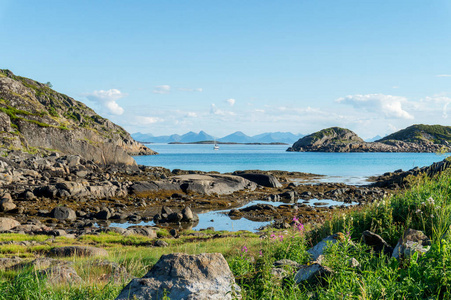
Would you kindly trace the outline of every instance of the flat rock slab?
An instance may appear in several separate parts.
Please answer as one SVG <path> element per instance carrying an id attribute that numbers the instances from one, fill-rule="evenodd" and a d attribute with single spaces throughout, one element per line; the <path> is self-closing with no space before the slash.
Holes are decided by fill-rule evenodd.
<path id="1" fill-rule="evenodd" d="M 181 175 L 158 181 L 142 182 L 135 183 L 131 188 L 131 193 L 140 196 L 145 196 L 149 194 L 163 191 L 182 192 L 187 193 L 204 194 L 208 195 L 215 194 L 221 195 L 226 194 L 230 194 L 234 192 L 246 189 L 255 190 L 257 184 L 239 176 L 216 174 L 203 175 L 197 174 L 189 174 L 187 175 Z"/>
<path id="2" fill-rule="evenodd" d="M 17 226 L 18 226 L 22 225 L 17 221 L 13 219 L 10 218 L 0 217 L 0 231 L 6 231 L 11 229 Z"/>
<path id="3" fill-rule="evenodd" d="M 87 246 L 66 246 L 64 247 L 57 247 L 50 250 L 50 255 L 61 257 L 80 256 L 108 256 L 108 252 L 104 249 L 95 247 Z"/>
<path id="4" fill-rule="evenodd" d="M 161 299 L 165 296 L 169 299 L 173 300 L 216 299 L 220 300 L 227 299 L 236 299 L 239 295 L 240 288 L 235 284 L 235 280 L 224 257 L 219 253 L 205 253 L 197 255 L 190 255 L 182 253 L 175 253 L 173 254 L 163 255 L 160 259 L 144 277 L 133 279 L 120 293 L 116 300 L 135 299 Z"/>

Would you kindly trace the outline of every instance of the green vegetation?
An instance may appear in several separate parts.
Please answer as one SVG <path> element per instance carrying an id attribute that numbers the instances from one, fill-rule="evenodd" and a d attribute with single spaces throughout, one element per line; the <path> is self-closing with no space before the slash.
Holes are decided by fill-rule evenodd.
<path id="1" fill-rule="evenodd" d="M 166 229 L 161 230 L 156 234 L 170 245 L 166 248 L 148 248 L 154 240 L 141 236 L 124 237 L 114 233 L 83 236 L 76 240 L 75 244 L 88 244 L 103 247 L 110 252 L 109 260 L 119 263 L 134 277 L 143 276 L 162 254 L 177 252 L 196 254 L 204 252 L 222 252 L 242 289 L 243 299 L 343 299 L 451 299 L 451 247 L 449 232 L 451 224 L 451 169 L 438 176 L 433 178 L 423 177 L 411 179 L 409 190 L 373 204 L 334 215 L 323 224 L 308 230 L 294 218 L 295 226 L 289 231 L 265 231 L 266 238 L 261 239 L 256 234 L 239 232 L 235 233 L 206 231 L 202 233 L 187 231 L 178 239 L 170 238 Z M 0 271 L 0 299 L 114 299 L 122 288 L 122 284 L 99 280 L 95 275 L 100 273 L 88 258 L 71 258 L 84 283 L 54 287 L 45 283 L 45 279 L 30 270 L 16 271 Z M 295 270 L 286 267 L 287 277 L 282 283 L 270 273 L 275 260 L 290 259 L 302 264 L 307 264 L 309 260 L 306 250 L 326 236 L 338 232 L 344 232 L 340 236 L 341 243 L 337 243 L 327 249 L 323 265 L 330 267 L 335 272 L 322 282 L 294 284 Z M 422 230 L 431 238 L 432 246 L 425 255 L 414 254 L 410 259 L 400 261 L 382 254 L 376 254 L 360 241 L 363 230 L 370 230 L 377 233 L 393 246 L 407 228 Z M 44 254 L 51 246 L 75 243 L 68 239 L 59 238 L 53 243 L 30 246 L 0 245 L 0 256 L 19 255 L 28 258 L 33 252 Z M 46 236 L 0 235 L 0 241 L 13 241 L 27 240 L 46 241 Z M 353 257 L 360 263 L 360 268 L 351 268 L 346 262 Z M 21 289 L 27 289 L 21 293 L 17 293 Z"/>
<path id="2" fill-rule="evenodd" d="M 425 141 L 429 141 L 438 144 L 442 144 L 446 141 L 447 142 L 451 142 L 451 126 L 431 125 L 426 125 L 421 124 L 417 125 L 413 125 L 404 129 L 387 136 L 377 141 L 381 142 L 393 140 L 398 140 L 415 143 L 420 143 Z"/>
<path id="3" fill-rule="evenodd" d="M 355 140 L 362 141 L 361 139 L 350 130 L 348 129 L 337 127 L 332 127 L 330 128 L 324 129 L 314 133 L 308 136 L 312 141 L 315 141 L 320 140 L 325 137 L 332 137 L 332 139 L 331 140 L 337 143 L 347 143 L 351 142 Z M 352 136 L 352 140 L 348 139 L 343 139 L 343 137 L 347 134 L 351 134 Z"/>
<path id="4" fill-rule="evenodd" d="M 54 117 L 58 118 L 59 116 L 59 115 L 54 106 L 52 105 L 51 104 L 48 108 L 49 114 Z"/>

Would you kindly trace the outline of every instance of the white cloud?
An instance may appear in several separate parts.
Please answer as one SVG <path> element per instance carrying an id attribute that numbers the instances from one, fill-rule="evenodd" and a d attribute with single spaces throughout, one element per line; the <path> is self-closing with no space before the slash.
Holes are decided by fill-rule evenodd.
<path id="1" fill-rule="evenodd" d="M 171 88 L 169 85 L 159 85 L 161 86 L 156 86 L 153 91 L 153 93 L 160 94 L 168 94 L 170 92 Z"/>
<path id="2" fill-rule="evenodd" d="M 451 77 L 451 74 L 438 74 L 440 75 L 436 75 L 436 77 Z"/>
<path id="3" fill-rule="evenodd" d="M 235 116 L 236 114 L 234 112 L 218 109 L 215 104 L 211 104 L 210 110 L 210 114 L 218 115 L 223 116 Z"/>
<path id="4" fill-rule="evenodd" d="M 428 97 L 424 98 L 420 105 L 420 109 L 425 109 L 423 110 L 429 109 L 433 109 L 433 106 L 430 104 L 434 104 L 440 107 L 442 111 L 442 117 L 446 120 L 448 116 L 447 111 L 449 104 L 451 104 L 451 98 L 449 97 L 443 96 L 439 96 L 435 95 L 437 96 Z"/>
<path id="5" fill-rule="evenodd" d="M 156 117 L 140 116 L 136 116 L 136 121 L 140 124 L 147 125 L 152 124 L 163 121 L 161 118 Z"/>
<path id="6" fill-rule="evenodd" d="M 190 92 L 201 92 L 204 90 L 201 88 L 178 88 L 179 91 Z"/>
<path id="7" fill-rule="evenodd" d="M 196 118 L 198 116 L 197 113 L 193 112 L 187 112 L 186 115 L 186 117 Z"/>
<path id="8" fill-rule="evenodd" d="M 357 109 L 361 109 L 367 112 L 376 113 L 382 113 L 388 118 L 414 119 L 414 116 L 409 113 L 402 108 L 402 103 L 407 103 L 407 99 L 404 97 L 388 95 L 380 94 L 369 94 L 365 95 L 351 95 L 335 100 L 339 103 L 349 104 L 350 105 Z"/>
<path id="9" fill-rule="evenodd" d="M 236 100 L 231 98 L 232 99 L 227 99 L 226 102 L 231 106 L 233 106 L 235 104 Z"/>
<path id="10" fill-rule="evenodd" d="M 121 115 L 124 113 L 124 109 L 118 105 L 119 104 L 115 101 L 127 95 L 116 89 L 111 89 L 106 91 L 104 90 L 99 90 L 85 95 L 88 99 L 97 103 L 104 109 L 109 113 L 116 115 Z"/>

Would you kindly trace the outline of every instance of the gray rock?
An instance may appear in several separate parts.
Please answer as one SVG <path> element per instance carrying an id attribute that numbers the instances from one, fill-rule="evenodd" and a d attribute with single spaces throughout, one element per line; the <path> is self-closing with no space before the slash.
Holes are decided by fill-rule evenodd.
<path id="1" fill-rule="evenodd" d="M 307 282 L 315 283 L 321 281 L 327 276 L 331 275 L 333 272 L 330 268 L 320 265 L 322 264 L 316 263 L 312 263 L 314 264 L 306 265 L 302 266 L 300 270 L 296 273 L 294 281 L 299 284 L 300 283 L 304 281 L 309 281 Z"/>
<path id="2" fill-rule="evenodd" d="M 393 252 L 392 257 L 399 259 L 407 258 L 417 252 L 423 254 L 429 251 L 431 243 L 429 238 L 421 231 L 416 230 L 412 229 L 409 229 L 404 232 L 403 237 L 400 238 Z"/>
<path id="3" fill-rule="evenodd" d="M 55 218 L 59 220 L 67 220 L 72 221 L 76 220 L 76 215 L 75 211 L 68 207 L 56 207 L 51 211 L 50 215 L 54 218 Z"/>
<path id="4" fill-rule="evenodd" d="M 194 219 L 194 215 L 190 208 L 189 207 L 185 207 L 182 211 L 182 217 L 183 215 L 182 221 L 189 222 L 193 221 Z"/>
<path id="5" fill-rule="evenodd" d="M 344 237 L 342 233 L 336 233 L 336 234 L 326 237 L 313 247 L 307 251 L 311 256 L 313 260 L 315 260 L 321 255 L 323 255 L 326 248 L 331 245 L 340 242 L 342 242 Z"/>
<path id="6" fill-rule="evenodd" d="M 157 247 L 167 247 L 170 245 L 166 242 L 161 240 L 158 240 L 154 242 L 154 246 Z"/>
<path id="7" fill-rule="evenodd" d="M 133 279 L 122 291 L 115 300 L 136 299 L 160 299 L 165 295 L 170 299 L 174 300 L 181 299 L 188 300 L 201 299 L 233 299 L 239 296 L 240 288 L 235 284 L 235 280 L 224 257 L 219 253 L 205 253 L 198 255 L 191 255 L 180 253 L 173 253 L 175 254 L 163 255 L 161 258 L 143 278 Z"/>
<path id="8" fill-rule="evenodd" d="M 5 212 L 13 210 L 16 208 L 16 204 L 14 204 L 14 203 L 10 194 L 11 193 L 5 193 L 0 201 L 0 212 Z"/>
<path id="9" fill-rule="evenodd" d="M 22 225 L 17 221 L 13 219 L 10 218 L 0 217 L 0 232 L 2 231 L 6 231 L 11 229 L 17 226 L 18 226 Z"/>
<path id="10" fill-rule="evenodd" d="M 58 247 L 52 248 L 49 252 L 50 255 L 61 257 L 65 257 L 78 256 L 84 257 L 99 256 L 108 256 L 108 252 L 104 249 L 95 247 L 87 246 L 65 246 L 63 247 Z"/>
<path id="11" fill-rule="evenodd" d="M 146 182 L 138 182 L 132 185 L 130 189 L 130 193 L 143 197 L 153 193 L 164 191 L 180 193 L 179 192 L 211 195 L 212 194 L 216 194 L 220 195 L 225 194 L 230 194 L 236 191 L 247 189 L 253 190 L 256 188 L 256 184 L 248 180 L 238 176 L 217 174 L 202 175 L 198 174 L 190 174 L 188 175 L 181 175 L 172 177 L 168 179 L 158 181 Z"/>
<path id="12" fill-rule="evenodd" d="M 7 212 L 13 210 L 17 207 L 16 204 L 15 204 L 11 201 L 5 200 L 7 201 L 2 200 L 1 202 L 0 200 L 0 212 Z"/>
<path id="13" fill-rule="evenodd" d="M 351 268 L 358 268 L 360 267 L 360 263 L 354 258 L 352 258 L 348 260 L 348 266 Z"/>
<path id="14" fill-rule="evenodd" d="M 257 184 L 262 186 L 274 188 L 278 188 L 282 187 L 282 184 L 272 175 L 268 174 L 248 173 L 236 173 L 235 175 L 242 177 Z"/>
<path id="15" fill-rule="evenodd" d="M 145 236 L 151 238 L 156 238 L 157 236 L 156 232 L 153 227 L 147 226 L 130 226 L 132 227 L 128 227 L 126 231 L 122 234 L 125 236 L 136 235 L 140 235 Z"/>

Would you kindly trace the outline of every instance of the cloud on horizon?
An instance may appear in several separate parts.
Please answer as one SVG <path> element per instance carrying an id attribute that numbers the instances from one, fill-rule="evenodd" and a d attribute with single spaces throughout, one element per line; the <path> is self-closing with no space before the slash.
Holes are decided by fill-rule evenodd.
<path id="1" fill-rule="evenodd" d="M 231 98 L 229 99 L 227 99 L 226 102 L 231 106 L 233 106 L 235 104 L 236 100 Z"/>
<path id="2" fill-rule="evenodd" d="M 440 75 L 436 75 L 436 77 L 451 77 L 451 74 L 438 74 Z"/>
<path id="3" fill-rule="evenodd" d="M 127 95 L 116 89 L 111 89 L 109 90 L 97 90 L 91 93 L 85 94 L 86 98 L 100 105 L 102 109 L 111 114 L 116 115 L 121 115 L 124 113 L 124 109 L 116 102 L 118 99 L 122 98 Z"/>
<path id="4" fill-rule="evenodd" d="M 218 108 L 215 104 L 211 104 L 210 109 L 210 114 L 224 116 L 235 116 L 236 114 L 234 112 L 230 111 L 222 110 Z"/>
<path id="5" fill-rule="evenodd" d="M 386 118 L 414 119 L 414 116 L 402 108 L 402 104 L 408 102 L 407 98 L 398 96 L 379 94 L 369 94 L 365 95 L 350 95 L 337 99 L 336 102 L 350 105 L 359 110 L 360 109 L 366 112 L 373 113 L 380 113 L 384 114 Z"/>
<path id="6" fill-rule="evenodd" d="M 203 89 L 201 88 L 178 88 L 177 90 L 185 92 L 203 92 Z"/>
<path id="7" fill-rule="evenodd" d="M 154 88 L 153 93 L 160 94 L 167 94 L 169 93 L 171 89 L 170 85 L 159 85 Z"/>

